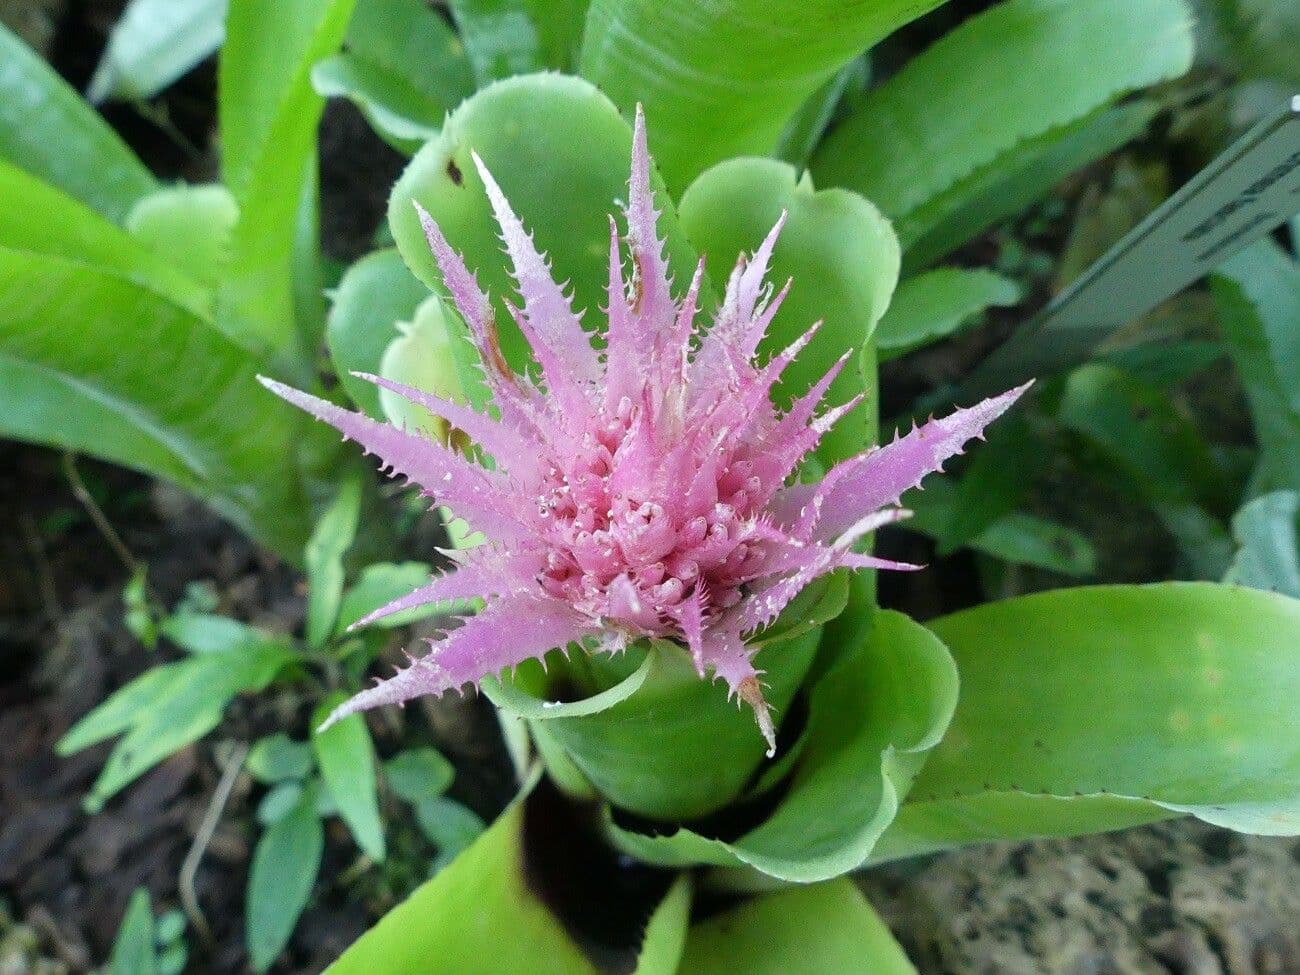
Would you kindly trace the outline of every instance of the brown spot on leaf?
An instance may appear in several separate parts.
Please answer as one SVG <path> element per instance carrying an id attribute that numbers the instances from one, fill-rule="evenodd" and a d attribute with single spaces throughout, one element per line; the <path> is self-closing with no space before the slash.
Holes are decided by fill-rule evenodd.
<path id="1" fill-rule="evenodd" d="M 459 187 L 463 185 L 463 174 L 453 158 L 449 158 L 447 163 L 446 170 L 448 176 L 454 184 Z"/>

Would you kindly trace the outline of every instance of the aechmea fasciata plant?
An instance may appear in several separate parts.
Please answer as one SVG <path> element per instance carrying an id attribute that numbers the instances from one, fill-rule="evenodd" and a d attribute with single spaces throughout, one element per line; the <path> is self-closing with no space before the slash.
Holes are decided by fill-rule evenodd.
<path id="1" fill-rule="evenodd" d="M 574 643 L 593 653 L 615 653 L 641 637 L 675 640 L 689 650 L 700 677 L 725 680 L 731 694 L 750 706 L 773 755 L 776 729 L 747 637 L 769 625 L 806 585 L 836 568 L 910 570 L 918 567 L 857 552 L 854 544 L 876 528 L 905 517 L 899 497 L 960 450 L 1022 395 L 1023 386 L 916 428 L 884 447 L 874 447 L 833 467 L 819 483 L 790 483 L 801 461 L 859 398 L 816 412 L 849 353 L 783 413 L 771 401 L 772 386 L 818 330 L 816 323 L 792 345 L 760 364 L 756 352 L 790 285 L 775 294 L 764 280 L 783 218 L 749 259 L 739 258 L 712 323 L 702 330 L 697 319 L 703 260 L 681 298 L 676 298 L 656 226 L 644 118 L 637 112 L 623 239 L 612 216 L 605 348 L 598 350 L 530 236 L 480 159 L 473 155 L 501 231 L 522 302 L 507 305 L 541 369 L 538 378 L 513 373 L 501 355 L 491 302 L 430 216 L 419 214 L 447 290 L 473 336 L 495 407 L 494 416 L 382 378 L 364 377 L 442 418 L 475 445 L 467 453 L 268 380 L 262 381 L 276 393 L 333 426 L 483 534 L 484 544 L 450 553 L 455 568 L 357 624 L 429 603 L 481 596 L 484 608 L 432 644 L 428 654 L 340 706 L 326 724 L 360 710 L 458 688 Z"/>

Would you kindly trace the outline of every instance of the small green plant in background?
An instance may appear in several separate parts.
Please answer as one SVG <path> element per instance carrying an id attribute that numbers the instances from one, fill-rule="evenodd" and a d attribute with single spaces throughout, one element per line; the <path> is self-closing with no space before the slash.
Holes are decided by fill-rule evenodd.
<path id="1" fill-rule="evenodd" d="M 132 894 L 117 934 L 109 961 L 99 975 L 179 975 L 185 969 L 189 955 L 185 937 L 187 924 L 184 914 L 178 910 L 172 910 L 155 917 L 148 891 L 144 888 L 138 888 Z"/>

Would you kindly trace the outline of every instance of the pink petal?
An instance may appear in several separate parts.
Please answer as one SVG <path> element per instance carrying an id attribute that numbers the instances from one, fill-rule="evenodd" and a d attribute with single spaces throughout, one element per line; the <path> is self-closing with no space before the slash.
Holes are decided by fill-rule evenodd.
<path id="1" fill-rule="evenodd" d="M 591 634 L 590 623 L 566 605 L 551 599 L 515 594 L 494 601 L 440 641 L 431 642 L 431 652 L 388 679 L 352 697 L 329 715 L 320 730 L 351 714 L 386 704 L 399 704 L 418 696 L 437 695 L 496 674 Z"/>
<path id="2" fill-rule="evenodd" d="M 739 632 L 732 627 L 715 625 L 706 631 L 703 659 L 716 678 L 721 677 L 727 684 L 730 692 L 752 708 L 760 730 L 768 745 L 766 753 L 769 758 L 774 756 L 776 751 L 775 726 L 759 680 L 761 673 L 754 668 L 752 658 L 754 651 L 746 645 Z"/>

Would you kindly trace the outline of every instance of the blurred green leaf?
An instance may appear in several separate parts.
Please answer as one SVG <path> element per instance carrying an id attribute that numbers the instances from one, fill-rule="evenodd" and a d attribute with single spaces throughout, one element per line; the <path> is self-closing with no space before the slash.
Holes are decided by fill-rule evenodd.
<path id="1" fill-rule="evenodd" d="M 121 688 L 74 725 L 57 743 L 57 752 L 65 756 L 125 732 L 112 751 L 84 804 L 91 812 L 96 811 L 119 790 L 159 762 L 211 731 L 220 721 L 226 705 L 240 692 L 262 690 L 292 656 L 283 646 L 269 641 L 256 645 L 205 654 L 151 669 Z"/>
<path id="2" fill-rule="evenodd" d="M 819 148 L 812 165 L 819 184 L 844 186 L 862 192 L 894 220 L 905 251 L 959 206 L 963 197 L 987 187 L 987 174 L 996 173 L 1008 161 L 1024 164 L 1016 149 L 1035 139 L 1055 140 L 1075 134 L 1068 129 L 1125 93 L 1185 73 L 1192 60 L 1192 16 L 1181 0 L 1104 0 L 1083 4 L 1054 0 L 1008 0 L 968 20 L 908 63 L 901 71 L 871 91 Z"/>
<path id="3" fill-rule="evenodd" d="M 155 646 L 159 634 L 158 625 L 148 594 L 147 567 L 142 566 L 133 573 L 131 578 L 123 589 L 124 623 L 128 630 L 147 647 L 151 649 Z"/>
<path id="4" fill-rule="evenodd" d="M 461 376 L 471 369 L 478 354 L 472 344 L 466 342 L 462 324 L 453 312 L 448 313 L 443 299 L 431 294 L 418 308 L 412 321 L 398 323 L 399 335 L 390 342 L 381 360 L 379 374 L 385 379 L 459 403 L 467 401 Z M 407 431 L 418 432 L 431 439 L 446 441 L 452 432 L 446 421 L 389 388 L 379 390 L 380 407 L 389 422 Z M 481 373 L 471 373 L 471 380 L 477 380 Z"/>
<path id="5" fill-rule="evenodd" d="M 0 210 L 0 247 L 75 260 L 102 271 L 116 275 L 173 302 L 206 321 L 213 315 L 213 298 L 211 292 L 172 261 L 157 254 L 86 205 L 28 173 L 0 160 L 0 196 L 8 204 Z"/>
<path id="6" fill-rule="evenodd" d="M 417 822 L 425 836 L 438 848 L 438 861 L 440 865 L 445 865 L 470 846 L 486 828 L 481 818 L 471 810 L 460 803 L 442 796 L 423 798 L 413 806 Z"/>
<path id="7" fill-rule="evenodd" d="M 344 592 L 339 612 L 335 636 L 342 636 L 350 626 L 370 613 L 428 583 L 431 573 L 428 564 L 416 562 L 377 563 L 364 568 L 355 583 Z M 423 606 L 394 614 L 369 625 L 381 628 L 396 628 L 441 612 L 449 612 L 465 605 L 463 600 Z"/>
<path id="8" fill-rule="evenodd" d="M 1049 458 L 1045 447 L 1021 412 L 1014 412 L 987 432 L 987 442 L 981 445 L 957 482 L 953 510 L 939 545 L 939 554 L 949 554 L 979 536 L 991 526 L 1014 511 L 1025 498 L 1033 484 L 1033 472 L 1045 467 Z"/>
<path id="9" fill-rule="evenodd" d="M 903 614 L 881 609 L 875 614 L 864 642 L 856 647 L 836 647 L 835 661 L 813 688 L 806 743 L 782 797 L 766 819 L 731 842 L 682 826 L 675 832 L 640 833 L 606 818 L 611 839 L 627 853 L 653 863 L 679 867 L 705 862 L 722 866 L 747 865 L 779 879 L 806 883 L 838 876 L 862 865 L 896 812 L 917 771 L 948 725 L 957 699 L 957 673 L 949 653 L 935 636 Z"/>
<path id="10" fill-rule="evenodd" d="M 782 975 L 795 971 L 803 975 L 916 975 L 915 968 L 857 887 L 846 878 L 756 897 L 690 927 L 678 975 Z"/>
<path id="11" fill-rule="evenodd" d="M 108 99 L 141 100 L 151 98 L 217 50 L 223 40 L 227 0 L 130 0 L 110 33 L 107 45 L 88 86 L 87 97 L 94 103 Z"/>
<path id="12" fill-rule="evenodd" d="M 421 0 L 359 0 L 345 37 L 346 51 L 315 64 L 310 79 L 320 95 L 348 97 L 360 109 L 380 135 L 401 151 L 412 152 L 440 130 L 444 116 L 475 89 L 464 47 L 446 20 Z"/>
<path id="13" fill-rule="evenodd" d="M 249 752 L 245 765 L 250 774 L 261 783 L 268 785 L 288 780 L 297 780 L 305 778 L 315 768 L 312 747 L 308 743 L 291 740 L 283 731 L 259 739 Z"/>
<path id="14" fill-rule="evenodd" d="M 333 293 L 326 333 L 330 354 L 341 383 L 353 402 L 373 418 L 382 419 L 377 386 L 350 374 L 356 370 L 378 375 L 384 350 L 397 335 L 396 322 L 412 320 L 419 305 L 429 296 L 429 288 L 411 274 L 396 249 L 389 248 L 366 255 L 348 268 Z"/>
<path id="15" fill-rule="evenodd" d="M 294 561 L 307 535 L 307 502 L 291 460 L 303 421 L 289 405 L 277 402 L 253 381 L 259 365 L 246 353 L 187 310 L 117 276 L 68 259 L 0 249 L 0 400 L 0 434 L 81 452 L 165 478 L 203 498 L 250 535 Z"/>
<path id="16" fill-rule="evenodd" d="M 810 179 L 798 177 L 794 167 L 776 160 L 749 158 L 722 162 L 701 175 L 682 196 L 680 207 L 681 224 L 695 249 L 709 257 L 708 271 L 714 280 L 726 280 L 741 253 L 755 250 L 784 211 L 788 216 L 772 258 L 769 279 L 779 288 L 793 278 L 792 289 L 766 334 L 760 355 L 783 349 L 820 319 L 826 325 L 784 373 L 777 387 L 777 401 L 784 406 L 822 377 L 844 353 L 864 347 L 888 305 L 898 278 L 899 246 L 888 223 L 874 206 L 856 194 L 836 189 L 814 192 Z M 875 410 L 875 380 L 855 355 L 830 387 L 826 400 L 837 405 L 862 392 L 867 401 L 832 427 L 819 446 L 817 456 L 827 464 L 859 452 L 869 446 Z M 651 147 L 655 132 L 651 119 Z"/>
<path id="17" fill-rule="evenodd" d="M 390 789 L 400 798 L 412 804 L 440 796 L 451 784 L 454 778 L 454 770 L 450 762 L 433 747 L 407 748 L 384 763 L 384 775 Z"/>
<path id="18" fill-rule="evenodd" d="M 857 97 L 866 87 L 871 74 L 868 54 L 848 62 L 808 98 L 787 123 L 771 155 L 803 170 L 830 125 L 842 101 L 849 97 Z"/>
<path id="19" fill-rule="evenodd" d="M 154 922 L 149 893 L 146 887 L 138 887 L 132 894 L 115 940 L 105 975 L 154 975 L 157 971 L 157 961 L 155 949 Z"/>
<path id="20" fill-rule="evenodd" d="M 497 302 L 501 345 L 507 361 L 518 370 L 529 361 L 527 346 L 501 301 L 516 294 L 484 190 L 469 153 L 477 151 L 550 263 L 557 281 L 571 281 L 575 310 L 587 309 L 587 327 L 596 329 L 605 302 L 610 229 L 608 219 L 618 200 L 626 199 L 632 131 L 611 102 L 587 81 L 567 76 L 548 74 L 509 78 L 477 93 L 454 111 L 440 135 L 416 154 L 393 190 L 387 214 L 400 252 L 415 275 L 445 296 L 412 202 L 419 201 L 438 222 L 451 245 L 461 253 L 482 286 Z M 678 225 L 671 199 L 657 186 L 655 205 L 663 212 L 659 226 L 676 280 L 688 281 L 697 261 Z M 482 406 L 486 393 L 480 376 L 478 384 L 465 386 L 470 401 Z"/>
<path id="21" fill-rule="evenodd" d="M 1225 526 L 1218 522 L 1214 513 L 1229 510 L 1235 491 L 1193 424 L 1179 411 L 1167 394 L 1108 365 L 1094 364 L 1077 369 L 1068 377 L 1057 415 L 1063 426 L 1080 434 L 1096 447 L 1131 483 L 1178 542 L 1197 578 L 1221 578 L 1232 550 Z"/>
<path id="22" fill-rule="evenodd" d="M 343 558 L 355 539 L 360 517 L 361 481 L 354 475 L 343 481 L 334 500 L 318 521 L 307 544 L 304 558 L 308 583 L 305 634 L 308 646 L 321 649 L 334 632 L 342 599 L 344 580 Z"/>
<path id="23" fill-rule="evenodd" d="M 175 943 L 163 947 L 158 956 L 157 965 L 157 975 L 181 975 L 188 961 L 188 947 L 183 943 Z"/>
<path id="24" fill-rule="evenodd" d="M 257 0 L 232 0 L 226 24 L 227 38 L 220 55 L 218 99 L 223 178 L 239 205 L 239 218 L 232 237 L 231 257 L 219 296 L 218 310 L 224 332 L 243 336 L 248 343 L 293 365 L 313 353 L 319 340 L 313 321 L 301 321 L 294 293 L 295 263 L 317 260 L 315 253 L 300 254 L 300 212 L 314 221 L 315 136 L 324 101 L 309 84 L 311 66 L 338 50 L 356 0 L 287 0 L 268 5 Z M 304 185 L 309 189 L 304 206 Z"/>
<path id="25" fill-rule="evenodd" d="M 523 802 L 513 805 L 465 852 L 385 916 L 326 970 L 327 975 L 494 975 L 517 972 L 532 975 L 596 975 L 596 969 L 525 879 L 523 868 Z"/>
<path id="26" fill-rule="evenodd" d="M 230 252 L 232 230 L 238 219 L 238 206 L 228 190 L 221 185 L 183 185 L 163 188 L 140 199 L 127 217 L 126 226 L 131 235 L 170 263 L 209 287 L 217 286 Z"/>
<path id="27" fill-rule="evenodd" d="M 1293 705 L 1300 693 L 1300 602 L 1274 594 L 1208 583 L 1164 583 L 1152 585 L 1069 588 L 992 603 L 937 619 L 928 626 L 953 649 L 963 685 L 953 724 L 918 776 L 898 816 L 877 847 L 878 860 L 971 843 L 1111 830 L 1184 812 L 1233 829 L 1284 834 L 1300 833 L 1300 712 Z"/>
<path id="28" fill-rule="evenodd" d="M 844 65 L 901 26 L 938 5 L 941 0 L 889 0 L 848 4 L 826 0 L 721 0 L 707 5 L 659 0 L 592 0 L 580 61 L 581 73 L 601 87 L 628 116 L 638 102 L 644 103 L 653 149 L 668 186 L 676 193 L 709 166 L 729 157 L 768 154 L 775 148 L 788 121 L 808 99 Z"/>
<path id="29" fill-rule="evenodd" d="M 564 71 L 572 66 L 583 30 L 588 0 L 447 0 L 451 14 L 458 28 L 479 88 L 493 81 L 548 68 Z"/>
<path id="30" fill-rule="evenodd" d="M 0 157 L 89 205 L 111 221 L 121 222 L 137 200 L 158 188 L 155 179 L 125 143 L 54 70 L 4 26 L 0 24 Z"/>
<path id="31" fill-rule="evenodd" d="M 1258 497 L 1242 507 L 1233 518 L 1233 534 L 1239 547 L 1224 581 L 1275 592 L 1300 599 L 1300 493 L 1293 491 L 1278 491 Z"/>
<path id="32" fill-rule="evenodd" d="M 265 826 L 276 822 L 301 805 L 306 791 L 301 782 L 289 780 L 276 783 L 263 797 L 256 808 L 256 820 Z M 314 797 L 311 805 L 315 808 Z M 320 810 L 316 809 L 317 814 L 321 815 Z"/>
<path id="33" fill-rule="evenodd" d="M 1015 282 L 990 271 L 953 268 L 940 268 L 903 280 L 873 335 L 883 361 L 936 341 L 954 333 L 992 306 L 1005 307 L 1017 304 L 1021 299 L 1021 290 Z"/>
<path id="34" fill-rule="evenodd" d="M 1300 266 L 1274 242 L 1266 238 L 1234 255 L 1210 278 L 1224 338 L 1245 388 L 1261 456 L 1250 490 L 1255 494 L 1280 489 L 1300 490 L 1300 350 Z"/>
<path id="35" fill-rule="evenodd" d="M 1225 348 L 1217 341 L 1188 339 L 1179 341 L 1158 340 L 1099 352 L 1094 358 L 1098 361 L 1115 366 L 1144 382 L 1165 387 L 1175 386 L 1202 372 L 1225 354 Z"/>
<path id="36" fill-rule="evenodd" d="M 374 747 L 362 714 L 354 714 L 339 721 L 327 729 L 313 733 L 312 742 L 322 777 L 338 806 L 339 814 L 348 825 L 359 847 L 373 859 L 382 863 L 385 857 L 383 824 L 379 816 Z M 322 701 L 313 715 L 312 728 L 319 728 L 331 711 L 348 697 L 344 692 L 336 692 Z"/>
<path id="37" fill-rule="evenodd" d="M 198 655 L 247 652 L 255 653 L 269 646 L 287 654 L 291 652 L 290 642 L 285 638 L 271 636 L 245 623 L 220 615 L 199 613 L 186 610 L 176 612 L 161 622 L 160 633 L 185 651 Z"/>
<path id="38" fill-rule="evenodd" d="M 310 896 L 319 868 L 324 844 L 322 823 L 311 806 L 304 801 L 273 822 L 261 836 L 254 851 L 247 890 L 245 939 L 252 968 L 259 973 L 268 970 L 284 949 Z"/>

